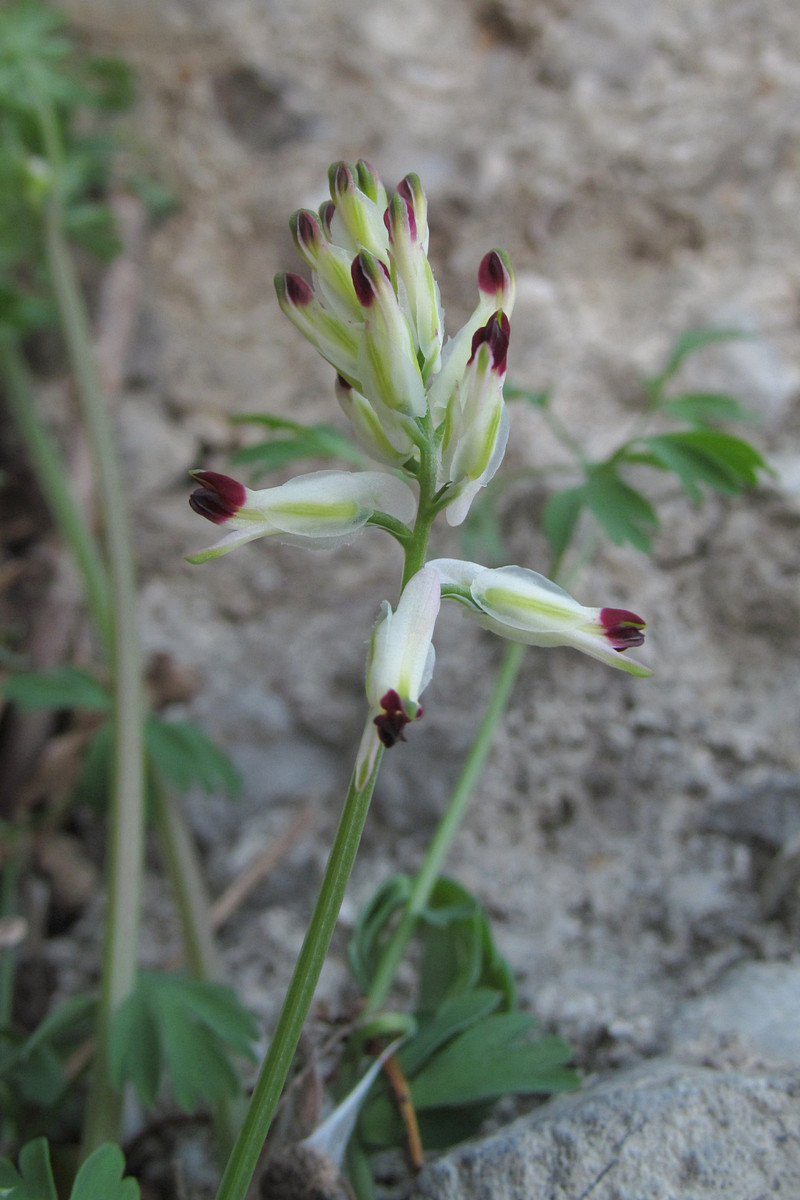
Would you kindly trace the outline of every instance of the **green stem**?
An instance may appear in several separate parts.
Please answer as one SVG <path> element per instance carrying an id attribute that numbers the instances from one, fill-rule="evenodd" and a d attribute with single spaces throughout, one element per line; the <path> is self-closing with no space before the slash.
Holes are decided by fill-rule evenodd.
<path id="1" fill-rule="evenodd" d="M 144 812 L 143 693 L 133 550 L 121 473 L 116 455 L 113 427 L 93 353 L 90 323 L 79 283 L 62 231 L 62 148 L 55 114 L 49 100 L 40 96 L 38 114 L 45 150 L 55 180 L 44 214 L 45 254 L 93 459 L 99 504 L 104 518 L 105 545 L 113 604 L 112 670 L 114 685 L 115 752 L 108 855 L 108 900 L 96 1050 L 84 1132 L 84 1151 L 89 1152 L 103 1141 L 117 1138 L 121 1100 L 109 1081 L 108 1041 L 111 1015 L 135 987 L 137 963 L 144 850 Z"/>
<path id="2" fill-rule="evenodd" d="M 415 879 L 408 903 L 376 970 L 367 1000 L 366 1013 L 373 1012 L 382 1005 L 392 984 L 398 966 L 414 933 L 418 919 L 427 905 L 455 835 L 461 823 L 491 748 L 497 727 L 504 713 L 519 672 L 525 651 L 524 645 L 512 642 L 508 645 L 479 729 L 454 790 L 447 809 L 428 848 L 424 861 Z"/>
<path id="3" fill-rule="evenodd" d="M 381 750 L 371 775 L 361 790 L 356 787 L 354 775 L 350 785 L 315 907 L 270 1046 L 259 1075 L 245 1120 L 222 1179 L 216 1200 L 245 1200 L 246 1195 L 287 1076 L 314 993 L 336 923 L 361 836 L 381 761 Z"/>
<path id="4" fill-rule="evenodd" d="M 78 567 L 96 628 L 107 651 L 111 645 L 111 632 L 108 590 L 104 567 L 98 547 L 79 504 L 71 488 L 62 457 L 51 436 L 40 419 L 28 370 L 16 335 L 8 329 L 0 328 L 0 366 L 4 379 L 6 399 L 13 419 L 23 440 L 40 488 L 53 518 Z"/>
<path id="5" fill-rule="evenodd" d="M 401 588 L 401 592 L 409 579 L 425 565 L 428 541 L 432 525 L 439 510 L 434 500 L 436 485 L 436 458 L 435 443 L 431 416 L 428 414 L 417 422 L 421 432 L 425 436 L 420 439 L 420 467 L 417 481 L 420 489 L 420 493 L 415 524 L 405 544 L 404 551 L 405 556 Z"/>

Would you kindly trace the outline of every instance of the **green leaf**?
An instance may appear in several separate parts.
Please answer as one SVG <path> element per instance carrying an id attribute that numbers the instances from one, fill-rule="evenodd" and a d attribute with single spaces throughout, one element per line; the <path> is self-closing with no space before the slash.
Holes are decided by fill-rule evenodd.
<path id="1" fill-rule="evenodd" d="M 603 464 L 590 471 L 583 489 L 584 504 L 593 514 L 612 542 L 619 545 L 629 542 L 636 548 L 650 554 L 652 535 L 658 527 L 658 519 L 654 508 L 644 495 L 622 481 L 610 464 Z"/>
<path id="2" fill-rule="evenodd" d="M 22 710 L 79 708 L 94 711 L 107 711 L 111 704 L 109 693 L 97 677 L 88 671 L 74 666 L 66 665 L 48 670 L 21 672 L 11 675 L 3 685 L 4 694 Z"/>
<path id="3" fill-rule="evenodd" d="M 571 1056 L 571 1047 L 561 1038 L 549 1036 L 531 1040 L 522 1040 L 536 1023 L 528 1014 L 506 1013 L 499 1015 L 490 1015 L 454 1039 L 429 1061 L 411 1082 L 412 1099 L 416 1108 L 421 1109 L 468 1104 L 509 1094 L 545 1093 L 574 1087 L 578 1078 L 564 1066 Z"/>
<path id="4" fill-rule="evenodd" d="M 239 464 L 249 464 L 257 467 L 260 476 L 301 458 L 339 458 L 363 467 L 365 463 L 365 456 L 348 438 L 333 427 L 322 424 L 307 426 L 281 418 L 265 415 L 257 417 L 238 417 L 233 419 L 239 423 L 254 423 L 264 425 L 277 433 L 285 435 L 237 451 L 232 457 L 233 462 Z"/>
<path id="5" fill-rule="evenodd" d="M 572 539 L 576 525 L 585 501 L 583 486 L 569 488 L 553 493 L 546 501 L 542 518 L 542 529 L 550 544 L 552 555 L 559 560 L 566 551 Z"/>
<path id="6" fill-rule="evenodd" d="M 502 1008 L 507 1010 L 515 1005 L 515 986 L 512 973 L 505 959 L 494 945 L 489 921 L 483 908 L 474 896 L 460 885 L 441 876 L 433 889 L 429 903 L 422 915 L 423 927 L 423 946 L 419 986 L 418 1008 L 421 1015 L 438 1012 L 444 1002 L 476 987 L 491 988 L 502 997 Z"/>
<path id="7" fill-rule="evenodd" d="M 243 1008 L 232 989 L 218 983 L 144 971 L 140 973 L 135 992 L 113 1013 L 109 1046 L 109 1071 L 114 1086 L 121 1091 L 126 1082 L 132 1082 L 143 1105 L 152 1104 L 164 1077 L 168 1077 L 177 1104 L 188 1112 L 236 1095 L 240 1085 L 238 1074 L 232 1060 L 234 1056 L 254 1058 L 252 1047 L 259 1031 L 252 1015 Z"/>
<path id="8" fill-rule="evenodd" d="M 701 498 L 700 483 L 705 484 L 724 494 L 737 494 L 749 487 L 757 486 L 759 470 L 767 470 L 767 465 L 758 451 L 744 440 L 722 432 L 709 430 L 695 430 L 654 436 L 642 439 L 642 444 L 662 468 L 671 470 L 677 475 L 690 498 L 696 502 Z"/>
<path id="9" fill-rule="evenodd" d="M 743 407 L 736 398 L 724 393 L 702 392 L 688 392 L 676 397 L 665 399 L 659 406 L 662 412 L 678 421 L 684 421 L 692 425 L 705 426 L 727 421 L 753 422 L 758 419 L 755 414 Z"/>
<path id="10" fill-rule="evenodd" d="M 418 1007 L 420 1014 L 434 1013 L 444 1001 L 461 992 L 470 990 L 477 983 L 482 965 L 483 934 L 480 905 L 468 892 L 449 880 L 439 879 L 424 914 L 423 945 L 420 973 Z"/>
<path id="11" fill-rule="evenodd" d="M 364 994 L 368 993 L 383 950 L 391 933 L 390 924 L 393 916 L 409 899 L 411 892 L 411 880 L 406 874 L 396 874 L 379 887 L 376 893 L 359 912 L 348 948 L 348 964 L 352 975 Z"/>
<path id="12" fill-rule="evenodd" d="M 222 790 L 232 796 L 240 795 L 243 787 L 241 776 L 227 754 L 219 747 L 195 723 L 183 721 L 166 721 L 152 714 L 145 723 L 145 744 L 152 761 L 168 780 L 183 791 L 197 784 L 210 795 Z"/>
<path id="13" fill-rule="evenodd" d="M 501 993 L 491 988 L 478 988 L 459 994 L 444 1002 L 434 1016 L 420 1024 L 419 1030 L 401 1049 L 398 1056 L 403 1069 L 407 1076 L 415 1074 L 441 1046 L 462 1031 L 497 1009 L 503 998 Z"/>
<path id="14" fill-rule="evenodd" d="M 0 1195 L 5 1200 L 58 1200 L 49 1159 L 49 1146 L 46 1138 L 40 1137 L 25 1145 L 19 1154 L 19 1172 L 8 1159 L 0 1159 Z"/>
<path id="15" fill-rule="evenodd" d="M 159 1017 L 162 1032 L 165 1067 L 176 1102 L 185 1112 L 193 1112 L 204 1107 L 211 1099 L 215 1102 L 235 1097 L 240 1089 L 239 1076 L 229 1059 L 227 1050 L 206 1026 L 187 1019 L 179 1004 L 162 1001 Z"/>
<path id="16" fill-rule="evenodd" d="M 678 337 L 671 350 L 664 368 L 657 378 L 660 386 L 676 374 L 688 356 L 705 347 L 727 341 L 744 339 L 753 336 L 746 331 L 735 328 L 709 328 L 700 327 L 688 330 Z"/>
<path id="17" fill-rule="evenodd" d="M 141 1103 L 148 1107 L 154 1103 L 159 1090 L 163 1069 L 162 1033 L 157 1012 L 146 987 L 142 987 L 141 980 L 138 988 L 119 1005 L 112 1018 L 109 1041 L 109 1072 L 113 1085 L 121 1092 L 126 1081 L 132 1083 Z"/>
<path id="18" fill-rule="evenodd" d="M 188 978 L 175 975 L 158 976 L 162 997 L 170 996 L 173 1003 L 189 1011 L 235 1054 L 249 1058 L 253 1058 L 253 1043 L 259 1036 L 258 1025 L 250 1012 L 243 1008 L 231 988 L 218 982 Z"/>
<path id="19" fill-rule="evenodd" d="M 125 1159 L 120 1147 L 112 1143 L 105 1143 L 96 1149 L 86 1160 L 78 1171 L 70 1196 L 70 1200 L 139 1200 L 140 1192 L 138 1183 L 132 1178 L 123 1178 L 125 1171 Z"/>

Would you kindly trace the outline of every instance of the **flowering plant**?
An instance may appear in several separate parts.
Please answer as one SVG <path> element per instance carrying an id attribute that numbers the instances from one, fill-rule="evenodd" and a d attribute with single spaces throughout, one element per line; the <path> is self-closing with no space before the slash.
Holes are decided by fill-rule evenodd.
<path id="1" fill-rule="evenodd" d="M 408 174 L 390 196 L 373 167 L 361 160 L 354 167 L 339 161 L 329 171 L 330 197 L 316 213 L 300 209 L 290 220 L 295 245 L 311 273 L 311 282 L 294 273 L 276 275 L 276 293 L 283 312 L 336 371 L 335 393 L 362 451 L 391 471 L 328 471 L 299 476 L 280 486 L 256 492 L 217 472 L 195 471 L 198 486 L 189 501 L 196 512 L 226 529 L 221 540 L 188 560 L 201 563 L 262 535 L 313 547 L 341 545 L 371 525 L 383 528 L 398 540 L 405 554 L 400 598 L 394 610 L 386 600 L 371 639 L 366 676 L 368 715 L 344 809 L 314 916 L 242 1131 L 222 1181 L 217 1200 L 240 1200 L 247 1188 L 309 1006 L 342 899 L 384 750 L 405 739 L 405 727 L 424 715 L 419 700 L 434 668 L 433 632 L 442 599 L 453 601 L 480 625 L 512 641 L 541 646 L 568 645 L 638 676 L 651 674 L 646 667 L 621 655 L 643 643 L 644 620 L 621 608 L 587 608 L 541 575 L 521 567 L 492 569 L 452 559 L 426 560 L 431 526 L 441 513 L 452 527 L 463 523 L 477 494 L 494 476 L 505 452 L 509 422 L 503 395 L 515 286 L 508 255 L 494 248 L 479 263 L 477 306 L 462 328 L 445 343 L 441 299 L 428 258 L 427 202 L 418 177 Z"/>

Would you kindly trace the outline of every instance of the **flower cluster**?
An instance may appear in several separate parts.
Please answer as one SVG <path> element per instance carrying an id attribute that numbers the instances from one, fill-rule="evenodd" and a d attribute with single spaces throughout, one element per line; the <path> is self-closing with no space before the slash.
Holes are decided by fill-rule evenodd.
<path id="1" fill-rule="evenodd" d="M 359 757 L 360 771 L 369 773 L 379 742 L 387 747 L 402 738 L 405 724 L 420 717 L 419 696 L 433 671 L 432 633 L 441 598 L 452 599 L 483 626 L 507 638 L 536 645 L 569 645 L 637 675 L 650 673 L 619 653 L 642 643 L 644 621 L 623 609 L 587 609 L 541 575 L 518 567 L 487 570 L 474 563 L 440 560 L 423 566 L 426 537 L 434 517 L 442 511 L 450 525 L 462 524 L 476 495 L 495 474 L 505 450 L 509 424 L 503 396 L 515 280 L 506 253 L 492 249 L 479 264 L 477 306 L 463 327 L 445 344 L 440 296 L 428 258 L 427 200 L 416 175 L 407 175 L 390 196 L 373 167 L 361 160 L 355 167 L 339 161 L 329 171 L 330 197 L 317 212 L 301 209 L 290 220 L 295 246 L 310 271 L 310 282 L 296 273 L 280 273 L 274 280 L 280 308 L 336 371 L 336 395 L 361 449 L 388 471 L 325 471 L 297 477 L 278 487 L 254 490 L 215 472 L 195 471 L 198 488 L 189 500 L 197 513 L 226 528 L 222 540 L 189 560 L 202 563 L 254 538 L 270 536 L 313 547 L 345 543 L 367 525 L 379 525 L 397 537 L 419 569 L 409 578 L 395 612 L 386 603 L 372 639 L 366 682 L 374 722 Z"/>

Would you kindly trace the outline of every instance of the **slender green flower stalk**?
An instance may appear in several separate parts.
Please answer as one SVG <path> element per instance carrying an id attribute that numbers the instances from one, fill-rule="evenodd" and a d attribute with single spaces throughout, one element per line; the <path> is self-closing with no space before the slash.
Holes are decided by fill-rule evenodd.
<path id="1" fill-rule="evenodd" d="M 348 791 L 318 897 L 272 1040 L 257 1081 L 245 1121 L 228 1162 L 217 1195 L 217 1200 L 241 1200 L 245 1198 L 292 1062 L 334 930 L 356 855 L 383 754 L 380 748 L 371 774 L 361 788 L 357 787 L 354 774 Z"/>
<path id="2" fill-rule="evenodd" d="M 92 454 L 99 504 L 103 514 L 105 555 L 108 565 L 113 611 L 111 662 L 113 679 L 114 769 L 109 838 L 109 883 L 97 1042 L 85 1127 L 84 1152 L 117 1137 L 121 1102 L 108 1075 L 108 1036 L 111 1014 L 135 987 L 144 853 L 144 774 L 143 723 L 144 709 L 133 549 L 122 478 L 116 453 L 113 427 L 93 353 L 90 324 L 83 296 L 63 231 L 62 178 L 62 150 L 56 116 L 48 97 L 38 98 L 39 123 L 50 176 L 50 188 L 44 208 L 45 255 Z"/>
<path id="3" fill-rule="evenodd" d="M 345 541 L 376 524 L 395 536 L 405 553 L 400 595 L 396 608 L 385 601 L 371 640 L 366 679 L 369 712 L 345 806 L 311 924 L 242 1130 L 216 1200 L 244 1200 L 302 1028 L 337 917 L 383 753 L 405 737 L 405 728 L 422 716 L 419 698 L 433 671 L 432 635 L 442 596 L 459 603 L 476 622 L 517 644 L 567 645 L 640 675 L 648 669 L 617 656 L 642 642 L 644 622 L 628 610 L 585 607 L 542 576 L 518 566 L 492 571 L 475 564 L 439 559 L 426 566 L 430 531 L 441 511 L 452 526 L 462 524 L 477 493 L 491 480 L 501 461 L 509 433 L 503 390 L 514 295 L 514 276 L 504 252 L 491 250 L 479 264 L 479 304 L 463 328 L 445 345 L 439 295 L 427 257 L 427 203 L 417 176 L 407 176 L 390 197 L 371 165 L 334 163 L 329 172 L 330 198 L 316 215 L 302 210 L 290 219 L 295 244 L 312 273 L 311 283 L 292 273 L 275 277 L 280 308 L 337 372 L 337 397 L 363 450 L 405 476 L 407 482 L 381 472 L 325 472 L 256 493 L 228 477 L 200 471 L 190 503 L 197 513 L 228 529 L 220 542 L 189 560 L 200 563 L 261 535 L 313 548 Z M 380 969 L 368 1002 L 372 1010 L 382 1002 L 465 808 L 518 669 L 520 650 L 512 647 L 472 757 Z"/>

